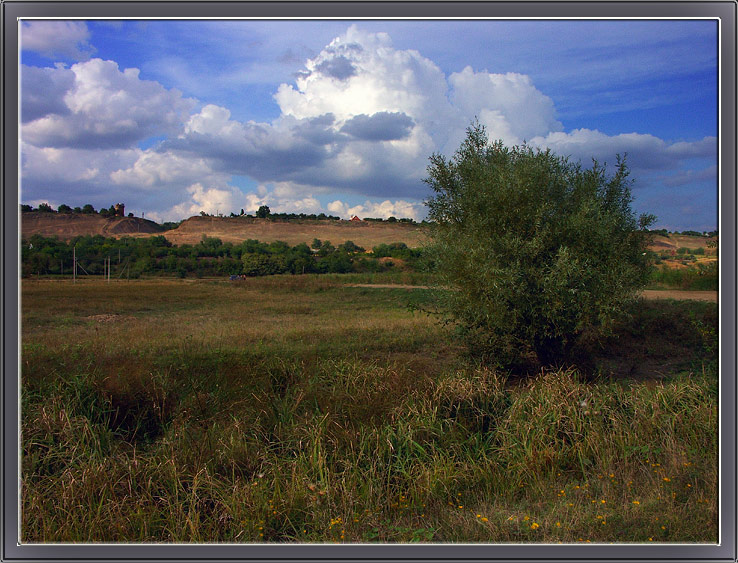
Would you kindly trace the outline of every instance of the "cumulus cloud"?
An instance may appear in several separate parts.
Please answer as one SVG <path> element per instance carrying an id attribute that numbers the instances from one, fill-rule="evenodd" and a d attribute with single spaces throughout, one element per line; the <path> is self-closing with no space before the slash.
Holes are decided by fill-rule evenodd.
<path id="1" fill-rule="evenodd" d="M 21 22 L 20 44 L 23 50 L 33 51 L 47 58 L 54 58 L 61 57 L 74 60 L 87 60 L 95 50 L 89 43 L 90 34 L 85 22 L 75 21 L 38 21 Z"/>
<path id="2" fill-rule="evenodd" d="M 159 190 L 163 188 L 168 188 L 172 189 L 188 183 L 195 177 L 210 185 L 215 184 L 224 184 L 230 178 L 229 174 L 215 172 L 206 159 L 180 155 L 170 152 L 138 151 L 136 160 L 131 166 L 110 172 L 109 177 L 113 184 L 120 186 L 134 187 L 146 190 Z"/>
<path id="3" fill-rule="evenodd" d="M 190 195 L 189 199 L 174 206 L 162 215 L 166 219 L 175 219 L 197 215 L 202 211 L 209 214 L 224 213 L 230 213 L 240 198 L 240 191 L 232 187 L 225 187 L 217 188 L 213 187 L 207 188 L 200 183 L 196 183 L 187 187 L 186 192 Z"/>
<path id="4" fill-rule="evenodd" d="M 157 82 L 139 79 L 139 69 L 129 68 L 121 71 L 116 62 L 93 59 L 89 61 L 74 64 L 70 69 L 61 68 L 30 71 L 28 80 L 22 78 L 22 113 L 37 117 L 23 124 L 22 133 L 24 140 L 36 146 L 57 147 L 121 148 L 130 146 L 151 136 L 177 132 L 195 105 L 194 100 L 183 98 L 179 91 L 167 89 Z M 44 88 L 50 84 L 56 85 L 57 98 L 53 104 L 37 102 L 47 96 Z"/>
<path id="5" fill-rule="evenodd" d="M 397 112 L 392 113 L 388 112 L 378 112 L 370 116 L 363 114 L 355 116 L 345 122 L 340 131 L 359 139 L 371 141 L 384 141 L 399 140 L 407 137 L 413 125 L 412 119 L 403 113 Z"/>
<path id="6" fill-rule="evenodd" d="M 400 218 L 411 218 L 418 221 L 422 220 L 425 214 L 425 209 L 423 205 L 418 203 L 402 200 L 375 202 L 367 201 L 363 204 L 351 206 L 348 204 L 339 200 L 335 200 L 326 206 L 329 212 L 346 219 L 355 215 L 361 218 L 369 217 L 386 219 L 393 216 Z"/>
<path id="7" fill-rule="evenodd" d="M 518 144 L 527 139 L 564 129 L 562 125 L 556 118 L 556 113 L 553 101 L 534 86 L 529 76 L 516 73 L 496 74 L 485 72 L 476 72 L 468 65 L 461 72 L 451 74 L 449 78 L 451 89 L 451 101 L 461 111 L 467 123 L 476 115 L 481 123 L 487 128 L 490 138 L 502 140 L 509 144 Z"/>
<path id="8" fill-rule="evenodd" d="M 162 149 L 197 155 L 210 159 L 214 166 L 231 173 L 247 175 L 259 181 L 280 180 L 291 178 L 296 173 L 311 167 L 319 166 L 328 154 L 326 145 L 335 139 L 335 135 L 328 127 L 334 119 L 328 115 L 299 121 L 289 118 L 277 124 L 250 122 L 244 123 L 231 119 L 229 109 L 214 105 L 207 105 L 198 114 L 192 115 L 185 125 L 183 134 L 163 144 Z"/>
<path id="9" fill-rule="evenodd" d="M 321 73 L 330 77 L 340 80 L 344 80 L 356 74 L 356 69 L 353 65 L 350 60 L 343 56 L 339 56 L 331 59 L 324 60 L 315 66 L 315 69 Z"/>
<path id="10" fill-rule="evenodd" d="M 132 166 L 140 156 L 140 151 L 132 149 L 94 150 L 68 148 L 38 147 L 25 143 L 21 143 L 21 189 L 22 201 L 49 198 L 51 193 L 64 194 L 58 197 L 70 203 L 83 201 L 101 205 L 109 199 L 111 186 L 110 173 L 115 170 Z"/>
<path id="11" fill-rule="evenodd" d="M 601 162 L 613 162 L 616 154 L 627 155 L 627 162 L 632 169 L 642 171 L 663 170 L 677 166 L 682 159 L 693 158 L 717 157 L 717 139 L 713 137 L 706 137 L 699 141 L 689 143 L 683 142 L 670 144 L 659 138 L 649 134 L 627 133 L 611 136 L 596 130 L 584 129 L 577 129 L 568 133 L 562 132 L 553 132 L 544 137 L 538 136 L 530 140 L 530 145 L 550 149 L 558 154 L 580 160 L 587 164 L 588 159 L 594 158 Z"/>
<path id="12" fill-rule="evenodd" d="M 404 200 L 374 202 L 367 200 L 363 204 L 353 205 L 338 199 L 323 205 L 311 191 L 312 187 L 288 182 L 279 182 L 271 184 L 260 184 L 255 192 L 250 192 L 244 195 L 245 203 L 242 207 L 248 213 L 254 213 L 263 205 L 267 205 L 272 212 L 318 214 L 322 213 L 338 216 L 344 219 L 349 219 L 356 214 L 361 218 L 365 217 L 386 218 L 393 216 L 400 218 L 405 217 L 421 220 L 425 217 L 425 207 L 421 203 Z"/>
<path id="13" fill-rule="evenodd" d="M 70 111 L 65 102 L 64 97 L 74 83 L 74 74 L 62 66 L 54 68 L 42 68 L 22 65 L 20 74 L 21 86 L 21 122 L 29 122 L 51 114 L 62 116 L 68 115 Z"/>

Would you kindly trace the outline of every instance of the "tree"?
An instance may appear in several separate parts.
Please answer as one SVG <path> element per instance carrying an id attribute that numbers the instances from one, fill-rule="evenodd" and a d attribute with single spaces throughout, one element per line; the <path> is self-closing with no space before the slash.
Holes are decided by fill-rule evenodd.
<path id="1" fill-rule="evenodd" d="M 58 208 L 58 212 L 61 213 L 65 214 L 70 213 L 72 212 L 72 208 L 69 206 L 65 204 L 61 204 Z"/>
<path id="2" fill-rule="evenodd" d="M 628 303 L 647 282 L 650 271 L 646 249 L 648 241 L 647 227 L 656 219 L 651 215 L 633 216 L 627 165 L 619 156 L 615 173 L 611 177 L 596 161 L 589 170 L 547 151 L 534 150 L 527 146 L 505 147 L 500 141 L 490 144 L 483 126 L 475 124 L 467 130 L 466 138 L 451 160 L 437 154 L 431 155 L 426 182 L 436 194 L 427 200 L 433 240 L 428 249 L 434 261 L 440 285 L 453 291 L 439 291 L 441 310 L 449 321 L 454 322 L 472 350 L 479 352 L 484 359 L 503 367 L 515 367 L 529 350 L 535 352 L 541 365 L 554 365 L 571 361 L 575 343 L 586 329 L 606 331 Z"/>
<path id="3" fill-rule="evenodd" d="M 267 218 L 270 214 L 270 210 L 268 206 L 264 205 L 263 205 L 258 208 L 258 209 L 256 213 L 256 217 L 259 218 Z"/>
<path id="4" fill-rule="evenodd" d="M 87 214 L 92 214 L 96 213 L 95 209 L 94 208 L 91 204 L 87 204 L 82 207 L 81 212 Z"/>
<path id="5" fill-rule="evenodd" d="M 38 207 L 38 211 L 52 213 L 54 212 L 53 208 L 47 203 L 40 203 Z"/>
<path id="6" fill-rule="evenodd" d="M 21 204 L 20 207 L 22 213 L 32 212 L 33 210 L 33 206 L 26 204 Z"/>

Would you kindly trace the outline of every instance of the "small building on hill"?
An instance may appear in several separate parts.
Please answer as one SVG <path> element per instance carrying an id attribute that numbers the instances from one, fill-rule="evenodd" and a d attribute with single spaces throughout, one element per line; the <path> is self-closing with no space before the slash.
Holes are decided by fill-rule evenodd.
<path id="1" fill-rule="evenodd" d="M 361 220 L 358 216 L 354 215 L 353 217 L 352 215 L 351 221 L 361 221 Z"/>
<path id="2" fill-rule="evenodd" d="M 118 203 L 114 205 L 114 216 L 119 217 L 125 217 L 124 204 L 122 203 Z"/>

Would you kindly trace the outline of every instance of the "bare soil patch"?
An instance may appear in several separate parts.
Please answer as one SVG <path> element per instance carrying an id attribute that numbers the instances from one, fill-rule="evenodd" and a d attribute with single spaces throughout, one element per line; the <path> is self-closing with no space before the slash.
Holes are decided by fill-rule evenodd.
<path id="1" fill-rule="evenodd" d="M 156 223 L 137 217 L 116 217 L 106 218 L 96 214 L 54 213 L 31 212 L 21 214 L 21 229 L 23 238 L 39 235 L 47 237 L 57 237 L 62 240 L 69 240 L 77 236 L 88 236 L 101 235 L 108 237 L 135 236 L 149 236 L 162 232 L 162 227 Z"/>

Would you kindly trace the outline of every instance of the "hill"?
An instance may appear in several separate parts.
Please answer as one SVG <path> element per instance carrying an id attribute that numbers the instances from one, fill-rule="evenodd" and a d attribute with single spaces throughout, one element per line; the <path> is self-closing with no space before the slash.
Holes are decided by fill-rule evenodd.
<path id="1" fill-rule="evenodd" d="M 174 244 L 195 244 L 201 240 L 203 234 L 219 238 L 224 242 L 239 243 L 248 239 L 255 239 L 263 242 L 284 241 L 292 246 L 304 242 L 309 244 L 316 238 L 338 245 L 348 240 L 368 249 L 381 243 L 404 242 L 411 247 L 420 246 L 425 234 L 424 229 L 416 224 L 334 220 L 275 221 L 264 219 L 237 217 L 203 217 L 197 216 L 183 221 L 177 229 L 164 232 L 164 236 Z"/>
<path id="2" fill-rule="evenodd" d="M 34 211 L 21 214 L 21 229 L 23 239 L 37 234 L 48 237 L 55 236 L 62 240 L 68 240 L 80 235 L 101 235 L 107 237 L 118 237 L 127 235 L 136 236 L 141 235 L 146 236 L 163 232 L 163 228 L 155 222 L 136 217 L 114 217 L 106 218 L 96 214 L 62 213 L 50 213 Z"/>

